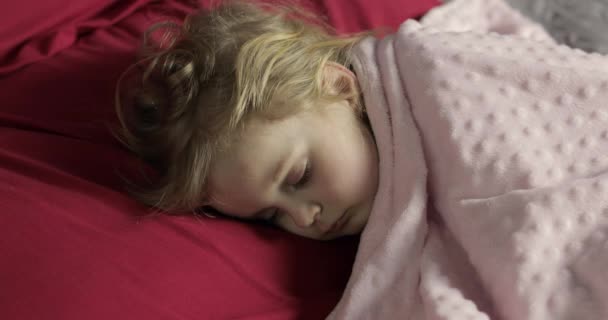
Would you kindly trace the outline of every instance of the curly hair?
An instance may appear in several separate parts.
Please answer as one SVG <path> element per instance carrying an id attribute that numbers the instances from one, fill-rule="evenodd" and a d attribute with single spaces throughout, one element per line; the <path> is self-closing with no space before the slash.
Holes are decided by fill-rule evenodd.
<path id="1" fill-rule="evenodd" d="M 329 61 L 346 66 L 350 64 L 350 51 L 367 33 L 338 37 L 329 26 L 312 14 L 295 5 L 272 5 L 249 1 L 225 1 L 216 6 L 199 10 L 186 18 L 182 25 L 170 22 L 156 24 L 145 32 L 139 60 L 123 73 L 116 88 L 116 111 L 120 125 L 114 134 L 130 150 L 155 168 L 158 174 L 151 182 L 145 185 L 127 184 L 130 194 L 146 205 L 170 212 L 195 210 L 205 204 L 208 191 L 207 182 L 212 161 L 234 136 L 239 134 L 247 120 L 253 116 L 269 119 L 279 119 L 303 110 L 317 102 L 351 99 L 360 107 L 361 97 L 329 92 L 323 85 L 322 69 Z M 121 84 L 126 77 L 132 80 L 121 93 Z"/>

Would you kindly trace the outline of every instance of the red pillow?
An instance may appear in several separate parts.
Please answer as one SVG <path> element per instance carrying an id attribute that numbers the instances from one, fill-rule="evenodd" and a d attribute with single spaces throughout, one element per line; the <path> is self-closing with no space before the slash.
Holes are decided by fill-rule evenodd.
<path id="1" fill-rule="evenodd" d="M 395 30 L 404 20 L 411 18 L 417 18 L 421 16 L 433 7 L 440 4 L 440 0 L 380 0 L 376 1 L 370 0 L 323 0 L 314 2 L 320 2 L 323 6 L 330 23 L 340 32 L 350 33 L 382 27 L 388 27 L 389 30 Z"/>
<path id="2" fill-rule="evenodd" d="M 152 0 L 131 0 L 127 1 L 111 0 L 55 0 L 49 1 L 27 0 L 12 1 L 10 5 L 4 5 L 1 15 L 2 21 L 2 28 L 0 28 L 0 75 L 17 69 L 23 66 L 40 60 L 53 55 L 71 46 L 81 37 L 97 29 L 108 27 L 124 19 Z"/>
<path id="3" fill-rule="evenodd" d="M 118 75 L 131 63 L 141 34 L 146 27 L 168 15 L 180 17 L 193 8 L 183 1 L 68 1 L 27 2 L 16 9 L 0 12 L 1 21 L 8 21 L 15 34 L 1 33 L 0 98 L 0 276 L 0 319 L 319 319 L 327 315 L 339 298 L 348 278 L 358 239 L 353 237 L 330 242 L 316 242 L 260 225 L 247 225 L 225 220 L 190 217 L 145 216 L 147 210 L 124 193 L 121 175 L 135 176 L 143 165 L 119 145 L 108 132 L 106 123 L 114 121 L 113 92 Z M 403 8 L 404 15 L 418 15 L 424 12 L 420 3 L 425 2 L 428 10 L 436 1 L 344 1 L 341 8 L 332 0 L 312 2 L 314 10 L 325 11 L 339 30 L 348 31 L 384 24 L 382 12 L 399 4 L 404 8 L 419 8 L 411 12 Z M 15 25 L 18 14 L 23 14 L 27 28 Z M 45 40 L 62 45 L 44 47 Z M 62 30 L 78 30 L 65 37 Z M 32 20 L 45 27 L 31 26 Z M 399 23 L 395 20 L 388 24 L 393 27 Z"/>

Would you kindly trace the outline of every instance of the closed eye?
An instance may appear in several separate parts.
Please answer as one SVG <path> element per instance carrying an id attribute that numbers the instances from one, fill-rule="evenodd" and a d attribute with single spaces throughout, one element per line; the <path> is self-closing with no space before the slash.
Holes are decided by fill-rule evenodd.
<path id="1" fill-rule="evenodd" d="M 270 207 L 265 209 L 264 209 L 262 213 L 258 214 L 256 220 L 271 224 L 275 224 L 279 216 L 279 209 L 275 207 Z"/>
<path id="2" fill-rule="evenodd" d="M 269 217 L 266 219 L 269 223 L 274 224 L 277 222 L 279 216 L 279 212 L 278 208 L 273 208 L 273 210 Z"/>
<path id="3" fill-rule="evenodd" d="M 312 170 L 311 172 L 311 168 L 310 161 L 307 161 L 305 168 L 302 174 L 296 183 L 292 185 L 295 189 L 298 189 L 303 187 L 310 181 Z"/>

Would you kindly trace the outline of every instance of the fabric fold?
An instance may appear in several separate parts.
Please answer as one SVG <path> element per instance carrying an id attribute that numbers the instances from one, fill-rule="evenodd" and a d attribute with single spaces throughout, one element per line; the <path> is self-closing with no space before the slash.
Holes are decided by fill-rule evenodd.
<path id="1" fill-rule="evenodd" d="M 608 256 L 608 109 L 608 57 L 556 44 L 540 26 L 526 19 L 500 0 L 457 0 L 431 11 L 421 23 L 411 20 L 404 23 L 396 34 L 380 39 L 366 39 L 357 49 L 355 65 L 379 151 L 380 171 L 379 188 L 368 224 L 362 235 L 358 253 L 346 291 L 328 319 L 607 319 L 606 273 L 600 271 Z"/>

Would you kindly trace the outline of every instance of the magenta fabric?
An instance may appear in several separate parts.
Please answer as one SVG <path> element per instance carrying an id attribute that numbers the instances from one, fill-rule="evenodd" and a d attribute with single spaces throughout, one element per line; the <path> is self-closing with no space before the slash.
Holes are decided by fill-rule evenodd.
<path id="1" fill-rule="evenodd" d="M 152 23 L 170 18 L 178 19 L 194 8 L 186 1 L 114 0 L 83 1 L 55 0 L 47 1 L 21 0 L 0 11 L 3 26 L 0 33 L 0 235 L 0 319 L 320 319 L 326 316 L 338 301 L 348 279 L 358 242 L 357 236 L 330 242 L 319 242 L 297 237 L 262 225 L 247 225 L 227 220 L 189 217 L 146 216 L 147 210 L 128 197 L 124 191 L 121 176 L 133 177 L 146 168 L 117 143 L 108 132 L 108 124 L 114 123 L 113 92 L 120 73 L 131 63 L 142 32 Z M 332 24 L 341 32 L 360 30 L 385 24 L 395 28 L 400 20 L 421 14 L 438 3 L 434 1 L 344 1 L 336 8 L 337 1 L 311 1 L 311 8 L 328 15 Z M 402 13 L 383 20 L 383 12 L 400 6 Z"/>
<path id="2" fill-rule="evenodd" d="M 397 27 L 405 20 L 409 18 L 418 18 L 432 8 L 440 4 L 440 0 L 331 0 L 313 1 L 313 2 L 320 3 L 331 24 L 340 32 L 347 33 L 373 29 L 387 28 L 388 31 L 396 31 Z"/>

